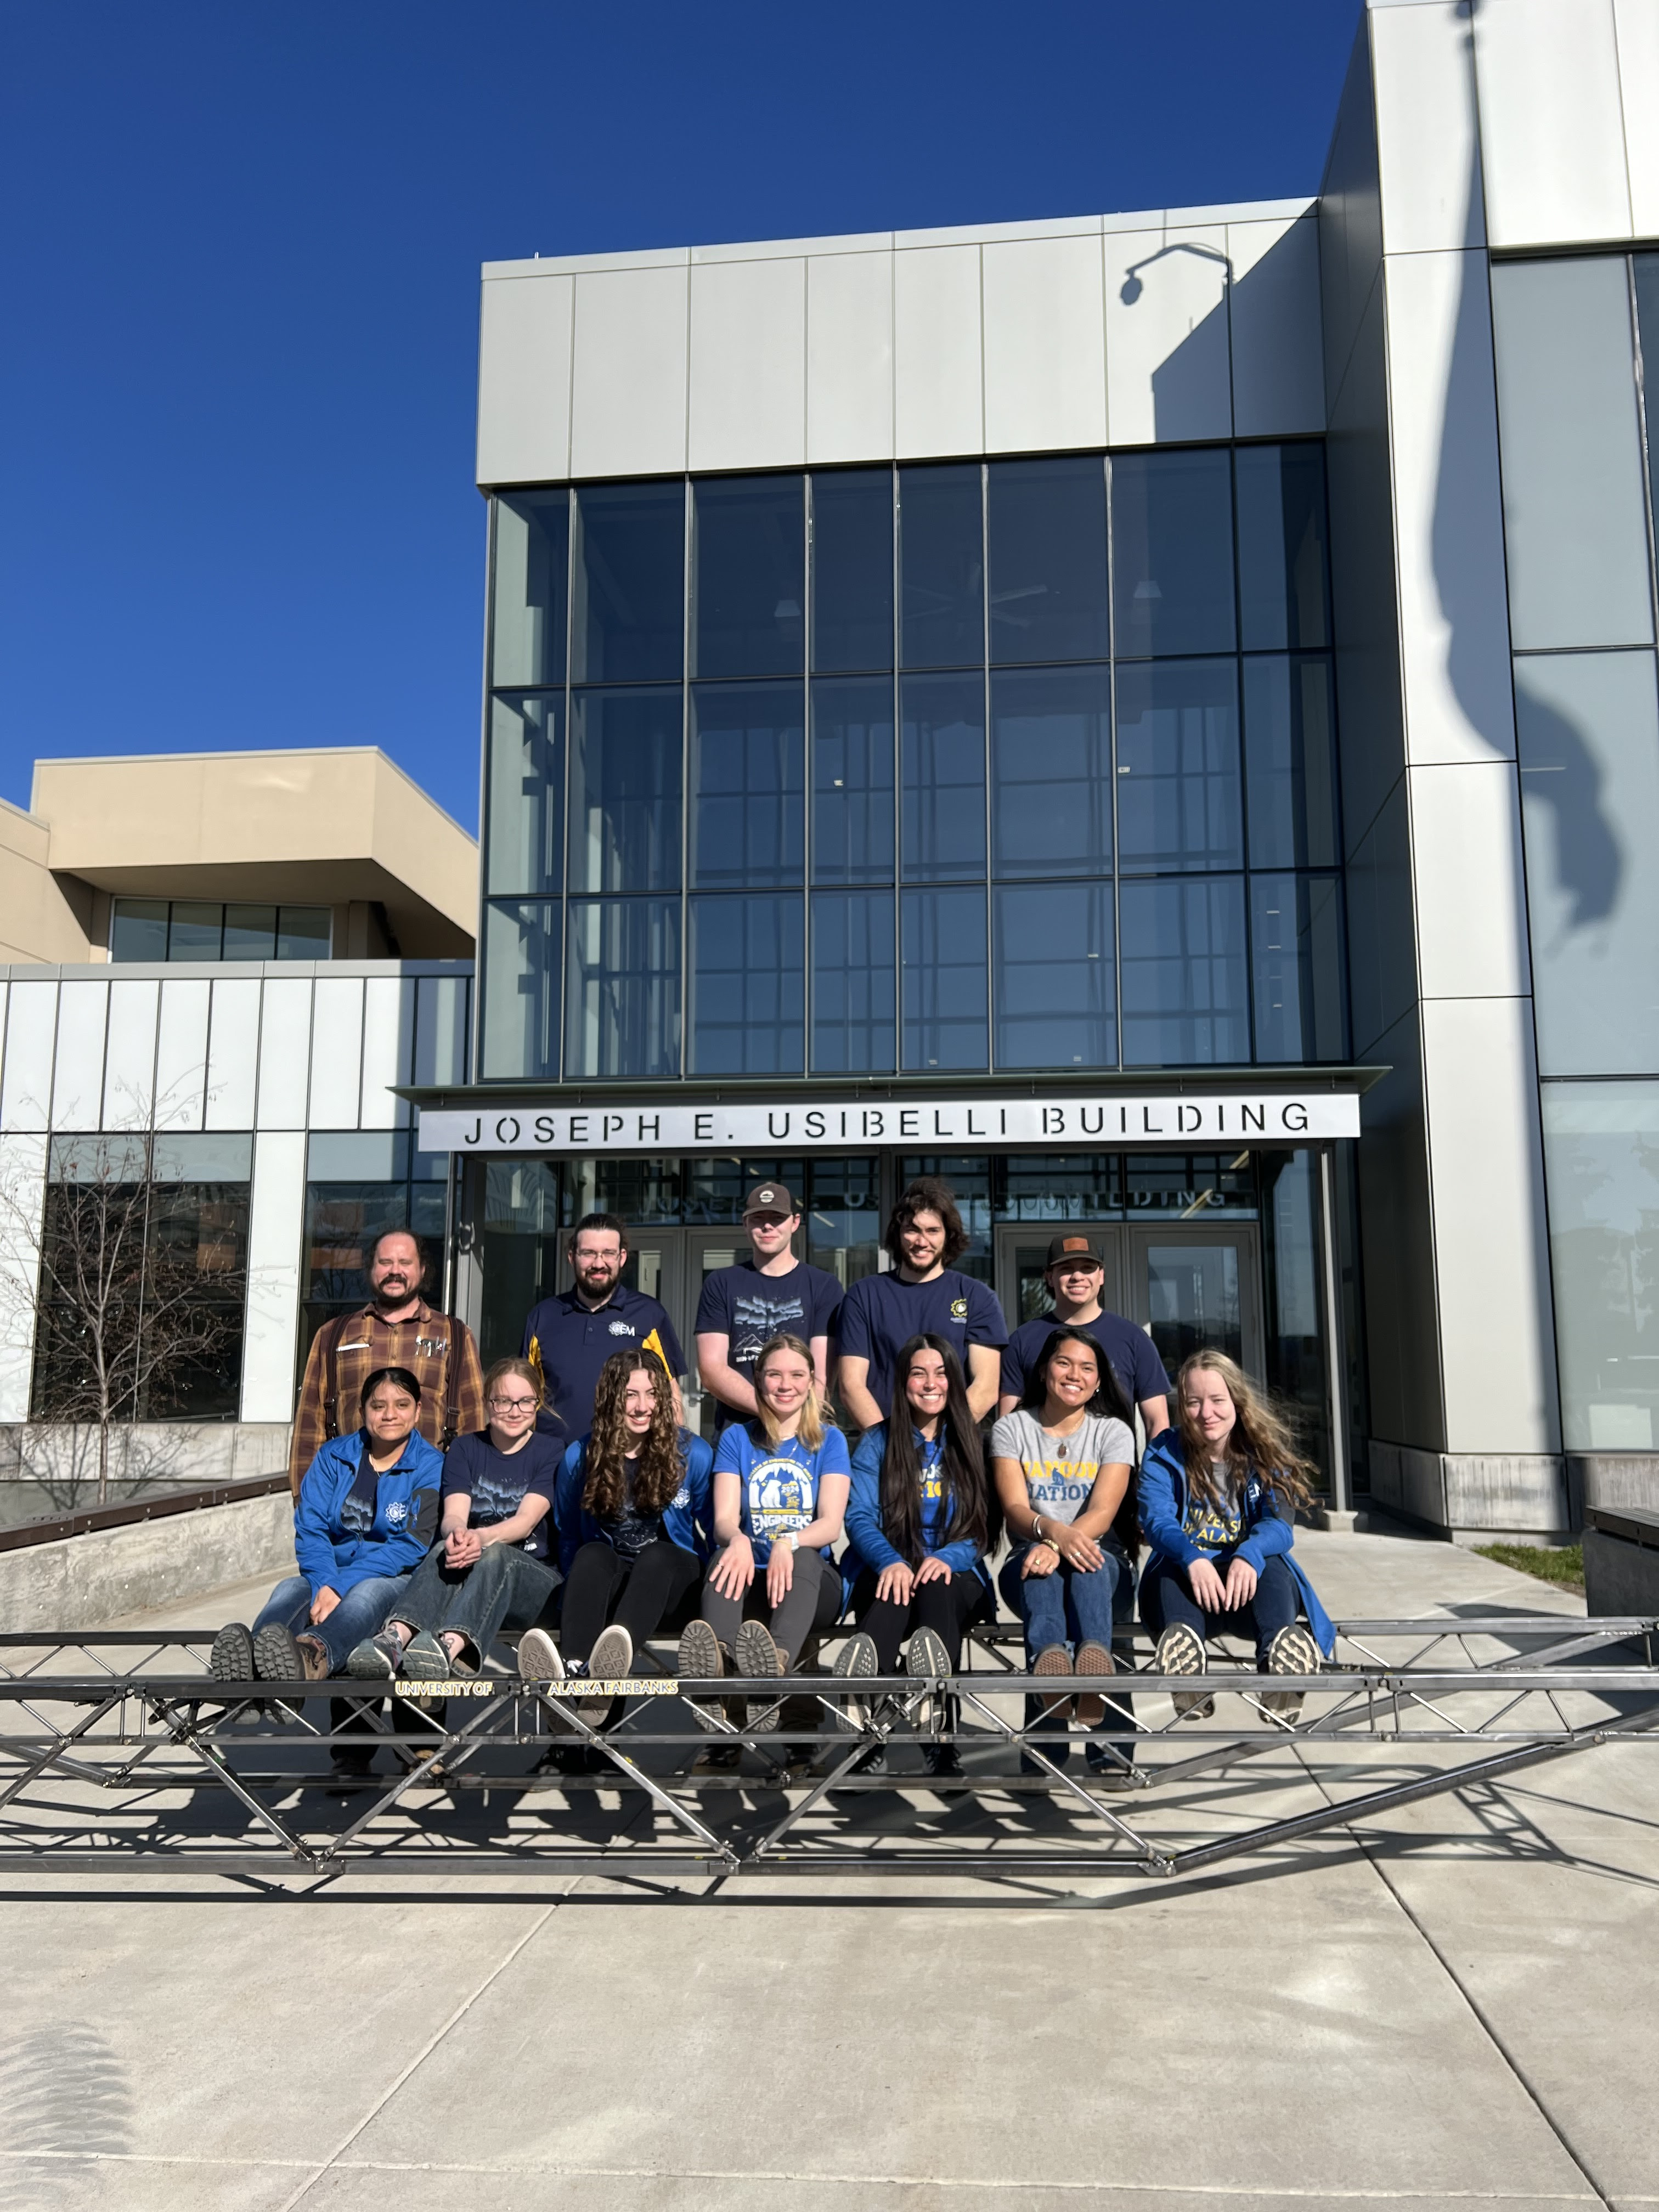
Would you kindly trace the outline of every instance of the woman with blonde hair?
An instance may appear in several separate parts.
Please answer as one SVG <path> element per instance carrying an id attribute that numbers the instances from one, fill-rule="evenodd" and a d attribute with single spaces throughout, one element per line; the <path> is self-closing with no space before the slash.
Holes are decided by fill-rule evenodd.
<path id="1" fill-rule="evenodd" d="M 1151 1553 L 1139 1585 L 1142 1618 L 1157 1641 L 1156 1671 L 1169 1675 L 1202 1675 L 1207 1668 L 1207 1638 L 1224 1631 L 1253 1636 L 1261 1674 L 1314 1674 L 1334 1648 L 1334 1630 L 1310 1584 L 1292 1558 L 1295 1510 L 1310 1501 L 1311 1466 L 1297 1451 L 1288 1423 L 1225 1353 L 1206 1348 L 1187 1358 L 1176 1381 L 1176 1423 L 1149 1445 L 1138 1481 L 1139 1515 Z M 1262 1705 L 1290 1719 L 1301 1710 L 1299 1692 L 1266 1692 Z M 1214 1700 L 1202 1692 L 1176 1695 L 1177 1717 L 1210 1713 Z"/>

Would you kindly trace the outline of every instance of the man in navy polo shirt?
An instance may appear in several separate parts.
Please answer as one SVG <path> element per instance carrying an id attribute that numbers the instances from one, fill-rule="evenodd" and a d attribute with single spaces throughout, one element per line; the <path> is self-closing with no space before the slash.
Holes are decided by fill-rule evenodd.
<path id="1" fill-rule="evenodd" d="M 684 1357 L 665 1310 L 655 1298 L 629 1288 L 620 1280 L 628 1259 L 627 1229 L 618 1216 L 596 1212 L 583 1217 L 572 1232 L 568 1255 L 574 1279 L 571 1290 L 540 1302 L 529 1314 L 525 1327 L 521 1354 L 542 1374 L 545 1395 L 539 1428 L 576 1439 L 591 1428 L 598 1380 L 606 1360 L 619 1351 L 647 1350 L 660 1359 L 673 1384 L 677 1419 L 680 1412 L 679 1377 L 684 1367 Z"/>
<path id="2" fill-rule="evenodd" d="M 1063 1325 L 1082 1329 L 1097 1340 L 1112 1368 L 1128 1405 L 1139 1407 L 1149 1442 L 1170 1425 L 1167 1400 L 1171 1386 L 1156 1348 L 1145 1330 L 1103 1308 L 1103 1258 L 1094 1240 L 1085 1232 L 1076 1231 L 1057 1235 L 1048 1246 L 1046 1280 L 1054 1310 L 1017 1328 L 1002 1353 L 999 1413 L 1006 1413 L 1022 1402 L 1028 1377 L 1054 1327 Z"/>
<path id="3" fill-rule="evenodd" d="M 848 1289 L 837 1331 L 841 1354 L 837 1389 L 841 1407 L 850 1421 L 865 1430 L 888 1418 L 896 1352 L 915 1334 L 934 1333 L 953 1346 L 963 1368 L 969 1406 L 976 1419 L 983 1419 L 994 1403 L 1006 1328 L 1000 1303 L 989 1287 L 949 1266 L 969 1243 L 951 1189 L 936 1177 L 921 1177 L 910 1183 L 897 1202 L 884 1239 L 894 1272 L 866 1276 Z"/>
<path id="4" fill-rule="evenodd" d="M 789 1189 L 780 1182 L 762 1182 L 750 1189 L 742 1222 L 751 1245 L 750 1259 L 711 1272 L 704 1282 L 695 1321 L 698 1364 L 702 1383 L 719 1402 L 721 1429 L 734 1419 L 752 1418 L 757 1410 L 751 1379 L 757 1358 L 768 1339 L 782 1331 L 807 1342 L 821 1391 L 828 1389 L 828 1343 L 834 1332 L 843 1295 L 837 1278 L 793 1256 L 793 1240 L 801 1225 L 800 1210 Z"/>

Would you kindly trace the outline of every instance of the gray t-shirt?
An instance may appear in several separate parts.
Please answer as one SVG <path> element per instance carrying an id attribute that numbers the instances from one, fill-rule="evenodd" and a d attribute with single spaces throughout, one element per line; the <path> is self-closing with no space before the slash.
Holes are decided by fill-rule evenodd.
<path id="1" fill-rule="evenodd" d="M 1134 1443 L 1127 1425 L 1114 1417 L 1088 1415 L 1070 1436 L 1058 1437 L 1044 1430 L 1036 1413 L 1018 1407 L 996 1421 L 991 1435 L 992 1457 L 1014 1459 L 1023 1465 L 1028 1486 L 1028 1500 L 1031 1510 L 1048 1519 L 1071 1523 L 1085 1510 L 1102 1467 L 1111 1464 L 1134 1464 Z"/>

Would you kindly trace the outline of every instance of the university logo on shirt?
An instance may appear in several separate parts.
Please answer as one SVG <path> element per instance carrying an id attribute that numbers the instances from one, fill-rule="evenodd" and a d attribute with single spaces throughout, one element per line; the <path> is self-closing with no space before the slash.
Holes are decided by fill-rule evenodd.
<path id="1" fill-rule="evenodd" d="M 1023 1463 L 1031 1505 L 1039 1512 L 1046 1507 L 1056 1509 L 1066 1504 L 1080 1504 L 1089 1497 L 1100 1471 L 1098 1463 L 1057 1459 L 1027 1458 Z"/>
<path id="2" fill-rule="evenodd" d="M 409 1508 L 406 1501 L 394 1500 L 388 1503 L 384 1509 L 385 1518 L 389 1527 L 396 1528 L 403 1525 L 408 1518 Z"/>
<path id="3" fill-rule="evenodd" d="M 813 1484 L 811 1471 L 793 1458 L 774 1457 L 757 1462 L 746 1477 L 750 1526 L 755 1534 L 769 1539 L 805 1527 L 813 1517 Z"/>
<path id="4" fill-rule="evenodd" d="M 611 1321 L 609 1325 L 609 1333 L 614 1336 L 635 1337 L 637 1333 L 633 1325 L 622 1319 L 618 1318 Z"/>
<path id="5" fill-rule="evenodd" d="M 969 1309 L 969 1301 L 965 1298 L 957 1298 L 951 1302 L 950 1310 L 952 1320 L 957 1322 L 965 1322 L 968 1317 Z"/>

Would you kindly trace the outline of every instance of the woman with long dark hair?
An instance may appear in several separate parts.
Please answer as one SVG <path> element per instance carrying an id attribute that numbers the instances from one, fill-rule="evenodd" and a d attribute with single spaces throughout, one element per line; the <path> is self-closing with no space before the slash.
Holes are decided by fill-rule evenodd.
<path id="1" fill-rule="evenodd" d="M 1176 1386 L 1177 1424 L 1149 1447 L 1139 1477 L 1138 1504 L 1151 1554 L 1140 1583 L 1142 1616 L 1157 1641 L 1157 1670 L 1167 1675 L 1202 1675 L 1207 1670 L 1207 1639 L 1219 1632 L 1253 1637 L 1258 1673 L 1312 1675 L 1334 1650 L 1334 1630 L 1311 1585 L 1292 1558 L 1295 1510 L 1310 1501 L 1311 1466 L 1298 1452 L 1289 1424 L 1229 1356 L 1208 1348 L 1192 1354 L 1181 1366 Z M 1301 1692 L 1271 1692 L 1261 1696 L 1263 1707 L 1291 1719 L 1300 1711 Z M 1175 1693 L 1177 1716 L 1200 1716 L 1212 1711 L 1213 1698 L 1202 1692 Z"/>

